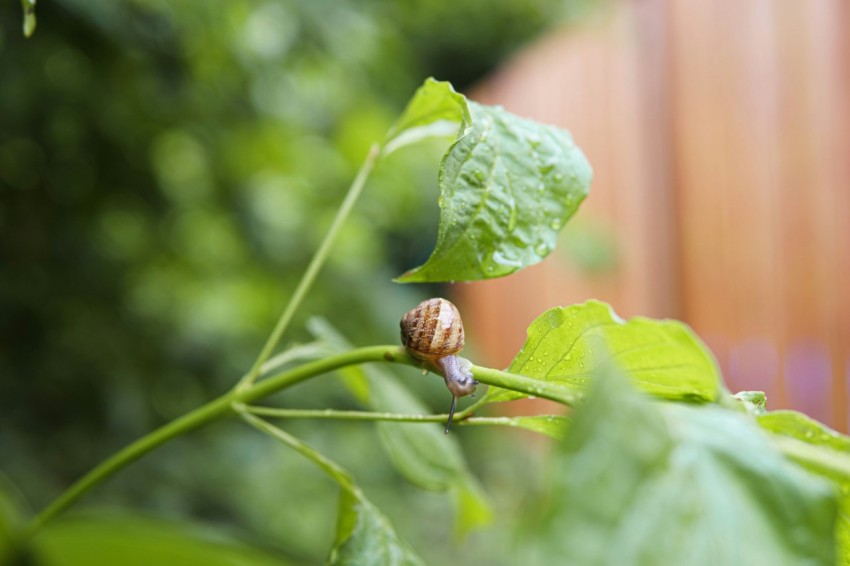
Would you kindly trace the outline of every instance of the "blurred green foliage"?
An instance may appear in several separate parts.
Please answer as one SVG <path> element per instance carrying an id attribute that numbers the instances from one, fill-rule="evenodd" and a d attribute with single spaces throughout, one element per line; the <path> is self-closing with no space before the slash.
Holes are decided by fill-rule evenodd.
<path id="1" fill-rule="evenodd" d="M 102 457 L 134 438 L 225 390 L 247 369 L 327 227 L 369 144 L 380 139 L 425 75 L 451 80 L 462 91 L 524 42 L 588 1 L 531 0 L 360 2 L 321 0 L 252 2 L 61 0 L 38 6 L 39 27 L 30 40 L 22 38 L 19 2 L 0 2 L 0 467 L 38 509 Z M 239 528 L 296 560 L 319 561 L 332 538 L 336 488 L 304 462 L 232 422 L 174 442 L 93 494 L 89 500 L 156 510 L 159 515 L 190 516 Z M 397 318 L 427 290 L 389 284 L 390 277 L 426 259 L 437 224 L 435 164 L 439 154 L 420 150 L 396 154 L 370 182 L 287 340 L 306 340 L 301 324 L 310 313 L 322 313 L 357 344 L 396 341 Z M 434 544 L 451 533 L 450 525 L 417 523 L 415 513 L 450 516 L 448 500 L 406 486 L 381 455 L 372 426 L 297 423 L 289 428 L 347 465 L 413 545 L 434 561 L 455 557 L 451 545 Z M 354 406 L 354 401 L 330 380 L 299 387 L 284 400 L 294 406 Z M 498 486 L 512 482 L 508 457 L 479 470 Z M 415 383 L 424 398 L 446 404 L 440 388 Z M 488 432 L 469 433 L 473 458 Z"/>

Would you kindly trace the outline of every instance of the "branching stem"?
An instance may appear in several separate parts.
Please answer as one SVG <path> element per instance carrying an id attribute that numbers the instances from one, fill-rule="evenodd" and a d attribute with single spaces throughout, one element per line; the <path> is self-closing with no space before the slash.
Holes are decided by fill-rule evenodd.
<path id="1" fill-rule="evenodd" d="M 399 346 L 384 345 L 360 348 L 307 363 L 264 379 L 256 383 L 241 384 L 223 395 L 165 425 L 132 443 L 108 458 L 85 475 L 72 485 L 32 520 L 21 535 L 25 538 L 32 536 L 50 520 L 65 510 L 93 488 L 144 455 L 172 439 L 192 431 L 204 425 L 233 414 L 235 404 L 249 404 L 307 379 L 347 366 L 373 362 L 393 362 L 419 367 L 420 362 L 412 358 Z M 567 399 L 574 400 L 574 396 L 563 389 L 525 377 L 488 368 L 472 366 L 471 370 L 478 381 L 570 404 Z M 465 418 L 471 411 L 472 407 L 457 414 L 459 418 Z"/>

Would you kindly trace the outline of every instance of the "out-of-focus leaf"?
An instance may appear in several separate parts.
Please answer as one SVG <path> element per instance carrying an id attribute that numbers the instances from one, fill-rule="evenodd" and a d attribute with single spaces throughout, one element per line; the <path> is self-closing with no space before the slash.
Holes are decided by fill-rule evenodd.
<path id="1" fill-rule="evenodd" d="M 599 364 L 611 358 L 638 388 L 655 396 L 668 399 L 707 402 L 716 400 L 721 386 L 721 378 L 711 355 L 703 344 L 685 324 L 670 320 L 655 320 L 638 316 L 626 322 L 616 315 L 608 304 L 597 301 L 589 301 L 583 304 L 548 310 L 529 326 L 527 340 L 509 368 L 509 372 L 556 383 L 581 393 L 587 391 Z M 484 398 L 489 402 L 507 401 L 524 397 L 522 393 L 491 387 Z"/>
<path id="2" fill-rule="evenodd" d="M 444 434 L 440 425 L 430 423 L 377 422 L 377 426 L 382 445 L 393 464 L 408 481 L 422 488 L 435 491 L 450 491 L 455 499 L 457 531 L 461 534 L 467 530 L 489 522 L 492 514 L 489 503 L 466 465 L 461 451 L 455 439 Z M 366 404 L 369 408 L 378 411 L 411 414 L 426 414 L 431 412 L 398 381 L 394 375 L 374 365 L 358 368 L 367 381 L 369 393 Z M 316 318 L 307 324 L 313 334 L 340 350 L 350 349 L 352 345 L 325 320 Z"/>
<path id="3" fill-rule="evenodd" d="M 425 264 L 407 272 L 395 280 L 402 283 L 487 279 L 507 275 L 542 260 L 554 249 L 559 231 L 588 194 L 592 172 L 587 160 L 566 131 L 517 117 L 498 107 L 483 106 L 467 100 L 453 91 L 449 85 L 429 79 L 417 93 L 393 135 L 399 140 L 407 127 L 413 132 L 437 123 L 452 124 L 451 120 L 463 119 L 457 127 L 457 139 L 442 159 L 439 176 L 441 216 L 435 248 Z"/>
<path id="4" fill-rule="evenodd" d="M 609 367 L 598 378 L 589 399 L 578 408 L 566 438 L 555 457 L 541 522 L 530 526 L 528 544 L 522 548 L 525 563 L 559 564 L 834 564 L 835 557 L 834 525 L 837 517 L 837 501 L 830 485 L 794 466 L 769 447 L 763 433 L 743 414 L 718 407 L 652 402 Z"/>
<path id="5" fill-rule="evenodd" d="M 36 28 L 36 17 L 35 10 L 36 0 L 21 0 L 21 4 L 23 12 L 23 35 L 28 38 L 32 36 Z"/>
<path id="6" fill-rule="evenodd" d="M 15 551 L 13 536 L 20 527 L 21 518 L 24 513 L 25 503 L 17 489 L 6 476 L 0 473 L 0 565 L 9 564 Z"/>
<path id="7" fill-rule="evenodd" d="M 325 319 L 320 317 L 311 317 L 306 325 L 310 333 L 327 347 L 331 353 L 349 349 L 353 346 Z M 336 372 L 347 390 L 361 403 L 367 406 L 371 405 L 371 396 L 369 390 L 369 383 L 361 366 L 348 366 Z"/>
<path id="8" fill-rule="evenodd" d="M 838 554 L 839 564 L 850 565 L 850 437 L 839 433 L 801 413 L 794 411 L 783 410 L 767 412 L 757 415 L 756 420 L 760 426 L 771 433 L 799 441 L 809 446 L 811 450 L 801 450 L 801 446 L 792 447 L 785 453 L 806 469 L 835 481 L 839 485 L 841 497 L 840 516 L 836 524 L 836 533 L 838 541 Z M 779 444 L 787 449 L 788 444 Z"/>
<path id="9" fill-rule="evenodd" d="M 423 564 L 414 552 L 398 537 L 386 518 L 366 499 L 354 492 L 344 490 L 341 495 L 336 539 L 328 561 L 331 564 L 373 566 L 398 566 Z"/>
<path id="10" fill-rule="evenodd" d="M 92 515 L 85 517 L 62 520 L 50 524 L 32 541 L 32 552 L 35 564 L 42 566 L 114 566 L 119 564 L 123 566 L 279 566 L 290 563 L 285 560 L 229 539 L 221 534 L 195 527 L 190 528 L 183 524 L 124 516 Z"/>
<path id="11" fill-rule="evenodd" d="M 809 444 L 826 447 L 850 455 L 850 437 L 839 433 L 800 412 L 787 410 L 767 412 L 756 417 L 758 424 L 763 428 L 773 433 L 798 439 Z"/>

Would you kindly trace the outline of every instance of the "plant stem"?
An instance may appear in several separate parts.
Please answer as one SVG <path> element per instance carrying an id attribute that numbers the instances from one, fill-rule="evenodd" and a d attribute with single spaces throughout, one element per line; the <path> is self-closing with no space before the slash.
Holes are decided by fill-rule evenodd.
<path id="1" fill-rule="evenodd" d="M 378 421 L 424 423 L 443 423 L 448 419 L 448 414 L 404 414 L 383 412 L 326 410 L 312 410 L 288 409 L 259 406 L 244 406 L 244 412 L 269 418 L 287 419 L 292 418 L 331 420 L 360 421 L 367 421 L 374 422 Z M 516 421 L 510 417 L 469 417 L 466 411 L 456 412 L 454 424 L 465 426 L 500 426 L 517 427 Z"/>
<path id="2" fill-rule="evenodd" d="M 530 395 L 545 398 L 569 406 L 573 406 L 581 400 L 581 393 L 565 384 L 540 380 L 489 368 L 473 365 L 471 369 L 475 379 L 482 383 L 516 391 Z M 487 399 L 483 398 L 472 406 L 476 408 L 487 403 Z"/>
<path id="3" fill-rule="evenodd" d="M 347 366 L 371 362 L 393 362 L 419 367 L 420 362 L 410 357 L 401 346 L 384 345 L 359 348 L 307 363 L 267 378 L 257 383 L 235 388 L 221 396 L 165 425 L 132 443 L 108 458 L 72 485 L 32 520 L 22 533 L 25 538 L 33 535 L 49 521 L 65 510 L 95 486 L 157 447 L 176 437 L 196 429 L 208 423 L 233 414 L 235 404 L 248 404 L 307 379 Z M 572 405 L 576 398 L 568 389 L 522 376 L 472 365 L 473 376 L 481 382 L 547 398 Z M 473 406 L 458 415 L 469 414 Z"/>
<path id="4" fill-rule="evenodd" d="M 375 361 L 393 361 L 413 365 L 418 364 L 398 346 L 373 346 L 350 351 L 305 364 L 269 378 L 246 389 L 234 389 L 165 425 L 132 443 L 108 458 L 77 481 L 35 517 L 22 533 L 23 537 L 32 536 L 51 519 L 66 509 L 91 489 L 152 450 L 172 439 L 232 413 L 234 403 L 250 403 L 284 388 L 314 376 L 329 372 L 344 366 Z"/>
<path id="5" fill-rule="evenodd" d="M 432 414 L 403 414 L 383 412 L 357 411 L 344 411 L 328 409 L 324 410 L 306 410 L 253 406 L 246 406 L 245 411 L 252 414 L 267 417 L 287 419 L 291 418 L 360 421 L 383 421 L 406 422 L 437 422 L 442 423 L 446 421 L 448 415 Z M 462 417 L 458 412 L 458 421 Z"/>
<path id="6" fill-rule="evenodd" d="M 72 485 L 33 519 L 23 532 L 24 539 L 32 536 L 52 518 L 66 509 L 88 491 L 123 468 L 155 448 L 176 437 L 191 431 L 228 413 L 233 396 L 231 392 L 220 397 L 178 418 L 130 444 L 101 463 Z"/>
<path id="7" fill-rule="evenodd" d="M 371 148 L 356 177 L 350 187 L 325 237 L 302 276 L 291 298 L 270 335 L 256 359 L 251 369 L 240 381 L 237 386 L 240 389 L 246 389 L 259 377 L 262 365 L 271 355 L 316 278 L 327 257 L 342 225 L 351 211 L 380 155 L 380 146 L 375 144 Z"/>

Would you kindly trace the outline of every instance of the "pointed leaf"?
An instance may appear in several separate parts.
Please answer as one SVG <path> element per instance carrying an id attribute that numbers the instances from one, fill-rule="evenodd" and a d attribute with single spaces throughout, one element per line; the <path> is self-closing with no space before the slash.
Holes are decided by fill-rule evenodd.
<path id="1" fill-rule="evenodd" d="M 437 117 L 442 120 L 462 119 L 456 130 L 457 139 L 443 157 L 439 175 L 441 217 L 436 246 L 427 262 L 397 278 L 397 282 L 426 282 L 485 279 L 504 276 L 540 261 L 553 250 L 559 231 L 588 194 L 592 173 L 588 162 L 566 131 L 517 117 L 498 107 L 489 107 L 470 102 L 450 89 L 446 84 L 429 80 L 417 93 L 398 127 L 401 131 Z M 428 103 L 428 96 L 434 96 L 433 109 Z M 460 109 L 448 110 L 452 103 L 459 105 Z"/>
<path id="2" fill-rule="evenodd" d="M 839 433 L 800 412 L 788 410 L 766 412 L 756 417 L 758 424 L 763 428 L 773 433 L 797 439 L 807 443 L 832 449 L 850 455 L 850 437 Z"/>
<path id="3" fill-rule="evenodd" d="M 528 338 L 509 368 L 509 372 L 556 383 L 582 394 L 586 391 L 599 364 L 610 357 L 637 387 L 650 394 L 667 399 L 706 402 L 717 400 L 721 380 L 713 359 L 707 349 L 685 324 L 669 320 L 656 320 L 638 317 L 625 321 L 616 315 L 608 304 L 597 301 L 589 301 L 583 304 L 549 310 L 535 320 L 528 330 Z M 484 398 L 490 402 L 506 401 L 525 397 L 522 393 L 491 387 Z"/>
<path id="4" fill-rule="evenodd" d="M 355 492 L 343 491 L 340 498 L 339 515 L 336 539 L 328 560 L 329 564 L 372 566 L 409 566 L 424 564 L 403 540 L 399 538 L 385 516 L 367 500 Z"/>
<path id="5" fill-rule="evenodd" d="M 390 130 L 384 145 L 384 154 L 387 155 L 400 148 L 430 137 L 444 137 L 455 139 L 462 124 L 470 120 L 465 97 L 454 90 L 450 83 L 437 81 L 430 77 L 416 92 L 403 113 Z"/>

